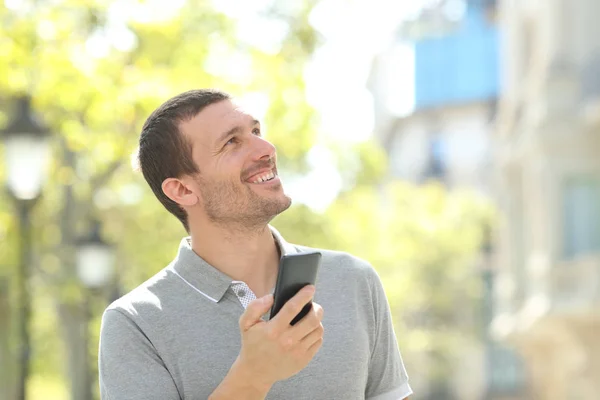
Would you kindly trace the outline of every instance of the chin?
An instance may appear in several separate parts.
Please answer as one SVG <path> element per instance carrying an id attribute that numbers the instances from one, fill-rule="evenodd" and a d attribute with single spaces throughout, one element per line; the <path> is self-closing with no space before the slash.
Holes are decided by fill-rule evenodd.
<path id="1" fill-rule="evenodd" d="M 274 202 L 270 204 L 272 205 L 271 212 L 272 218 L 273 218 L 290 208 L 292 201 L 290 197 L 282 194 L 280 198 L 279 197 L 276 203 Z"/>
<path id="2" fill-rule="evenodd" d="M 277 201 L 272 203 L 274 209 L 276 209 L 276 214 L 278 214 L 286 210 L 291 206 L 292 202 L 291 198 L 289 196 L 282 194 L 277 200 Z"/>
<path id="3" fill-rule="evenodd" d="M 285 205 L 281 208 L 283 208 L 281 212 L 282 212 L 286 210 L 292 205 L 292 200 L 290 196 L 284 195 L 284 202 L 281 203 Z"/>

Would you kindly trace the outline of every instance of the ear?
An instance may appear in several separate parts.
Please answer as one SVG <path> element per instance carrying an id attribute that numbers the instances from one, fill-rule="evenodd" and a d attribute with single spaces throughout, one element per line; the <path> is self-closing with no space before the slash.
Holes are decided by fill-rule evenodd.
<path id="1" fill-rule="evenodd" d="M 198 197 L 196 193 L 183 181 L 179 179 L 175 178 L 166 178 L 163 182 L 161 187 L 166 196 L 181 206 L 191 206 L 195 205 L 198 201 Z"/>

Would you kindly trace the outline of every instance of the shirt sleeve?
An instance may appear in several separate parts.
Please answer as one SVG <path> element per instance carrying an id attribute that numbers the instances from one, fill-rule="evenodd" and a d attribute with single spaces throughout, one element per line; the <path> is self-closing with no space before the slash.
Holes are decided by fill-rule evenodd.
<path id="1" fill-rule="evenodd" d="M 393 327 L 389 304 L 379 277 L 373 268 L 370 277 L 371 293 L 376 323 L 368 376 L 365 398 L 371 400 L 397 400 L 404 399 L 413 393 L 408 382 L 408 376 L 401 357 Z"/>
<path id="2" fill-rule="evenodd" d="M 180 400 L 181 398 L 172 377 L 151 342 L 136 324 L 126 314 L 114 309 L 106 310 L 102 319 L 98 360 L 100 393 L 102 400 L 154 400 Z"/>

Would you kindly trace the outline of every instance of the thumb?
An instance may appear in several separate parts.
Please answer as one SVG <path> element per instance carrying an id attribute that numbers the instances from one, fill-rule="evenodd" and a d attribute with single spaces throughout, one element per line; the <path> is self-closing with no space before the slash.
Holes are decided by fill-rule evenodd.
<path id="1" fill-rule="evenodd" d="M 239 323 L 241 331 L 245 331 L 249 329 L 257 323 L 261 321 L 261 317 L 270 309 L 273 303 L 273 296 L 271 293 L 260 298 L 253 300 L 247 307 L 245 311 L 240 318 Z"/>

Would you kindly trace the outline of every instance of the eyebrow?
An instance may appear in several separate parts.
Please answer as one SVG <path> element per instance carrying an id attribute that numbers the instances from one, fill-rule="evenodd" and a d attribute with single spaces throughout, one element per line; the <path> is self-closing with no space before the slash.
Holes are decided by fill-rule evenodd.
<path id="1" fill-rule="evenodd" d="M 242 126 L 238 125 L 220 135 L 217 141 L 217 143 L 222 143 L 226 139 L 229 137 L 241 132 L 243 128 Z M 255 119 L 253 119 L 252 124 L 252 126 L 259 125 L 261 125 L 259 121 Z"/>

